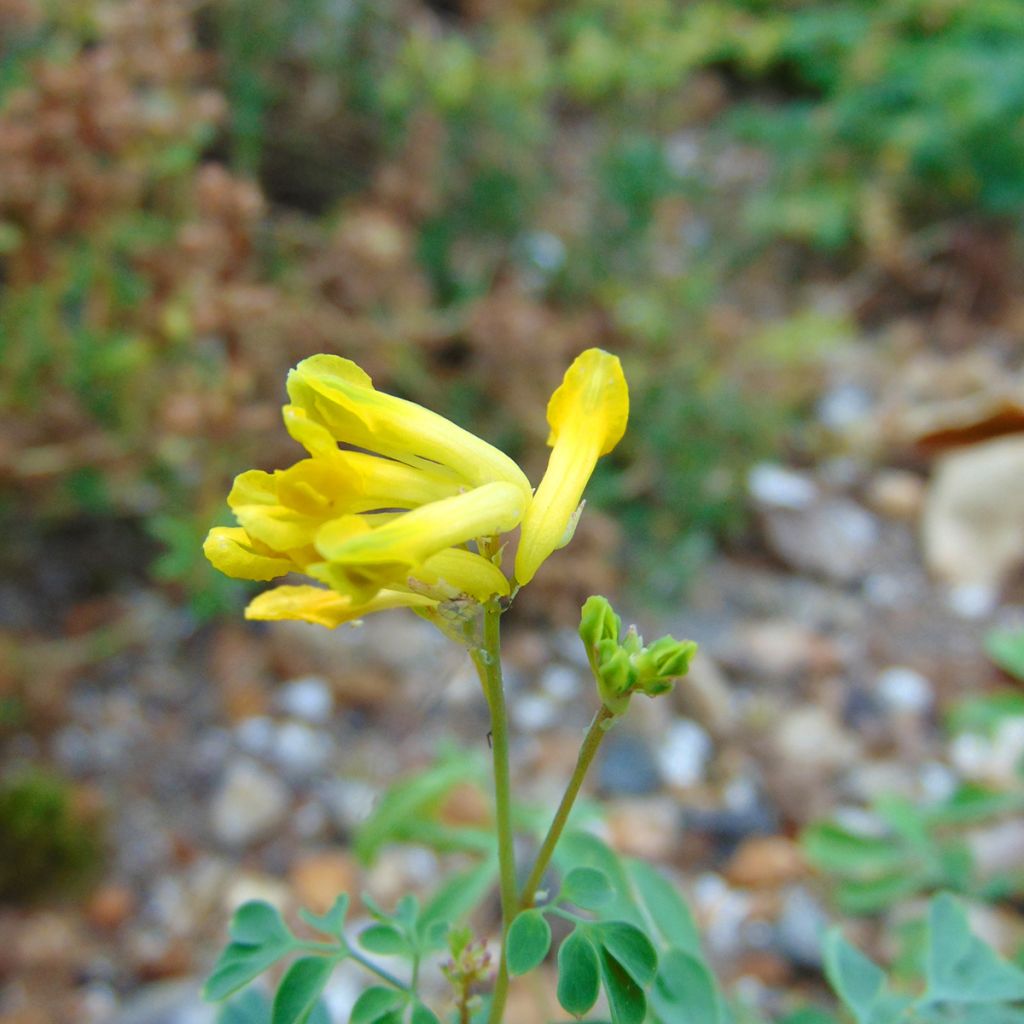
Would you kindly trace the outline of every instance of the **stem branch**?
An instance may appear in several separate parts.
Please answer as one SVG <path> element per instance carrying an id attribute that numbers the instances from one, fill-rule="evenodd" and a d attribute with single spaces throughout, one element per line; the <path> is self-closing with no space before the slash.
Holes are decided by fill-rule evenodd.
<path id="1" fill-rule="evenodd" d="M 592 721 L 579 752 L 576 765 L 523 890 L 518 902 L 518 909 L 529 909 L 533 904 L 536 893 L 563 831 L 583 781 L 607 729 L 607 724 L 615 715 L 603 704 Z"/>
<path id="2" fill-rule="evenodd" d="M 504 947 L 509 925 L 516 912 L 518 903 L 511 818 L 508 720 L 503 687 L 500 646 L 500 606 L 493 600 L 485 608 L 483 646 L 470 652 L 481 681 L 490 711 L 492 735 L 491 740 L 495 790 L 502 917 L 502 945 L 498 973 L 492 998 L 489 1020 L 490 1024 L 498 1024 L 502 1019 L 508 986 L 508 976 Z"/>

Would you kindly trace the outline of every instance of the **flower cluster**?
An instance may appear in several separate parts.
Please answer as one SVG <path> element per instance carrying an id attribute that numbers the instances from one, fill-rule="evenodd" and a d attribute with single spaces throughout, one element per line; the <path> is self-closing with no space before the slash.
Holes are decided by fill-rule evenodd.
<path id="1" fill-rule="evenodd" d="M 620 642 L 621 620 L 603 596 L 591 596 L 582 607 L 579 631 L 603 703 L 614 716 L 624 714 L 633 693 L 640 692 L 652 697 L 669 692 L 677 678 L 685 676 L 698 645 L 691 641 L 678 641 L 668 634 L 647 646 L 633 625 Z"/>
<path id="2" fill-rule="evenodd" d="M 333 627 L 381 609 L 404 606 L 436 620 L 451 602 L 485 603 L 493 598 L 507 598 L 531 580 L 546 557 L 570 540 L 580 511 L 582 493 L 599 457 L 613 449 L 624 433 L 628 416 L 628 390 L 618 358 L 593 347 L 576 358 L 548 403 L 550 459 L 547 470 L 535 492 L 519 466 L 504 453 L 446 419 L 414 403 L 375 390 L 370 377 L 353 362 L 331 354 L 306 358 L 289 374 L 284 420 L 288 433 L 306 449 L 308 458 L 277 472 L 249 471 L 237 477 L 227 501 L 240 525 L 211 530 L 203 549 L 211 564 L 229 576 L 268 581 L 298 571 L 320 584 L 283 585 L 255 597 L 245 612 L 250 619 L 300 619 Z M 502 568 L 508 536 L 518 528 L 520 533 L 511 576 Z"/>

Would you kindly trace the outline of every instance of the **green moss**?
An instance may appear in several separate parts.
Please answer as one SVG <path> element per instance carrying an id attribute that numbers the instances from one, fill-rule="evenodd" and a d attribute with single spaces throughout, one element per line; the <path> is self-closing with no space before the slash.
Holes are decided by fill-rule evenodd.
<path id="1" fill-rule="evenodd" d="M 99 822 L 76 809 L 70 784 L 57 776 L 33 768 L 0 784 L 0 847 L 5 852 L 0 859 L 0 902 L 25 904 L 64 894 L 85 884 L 96 873 L 102 858 L 102 840 Z"/>

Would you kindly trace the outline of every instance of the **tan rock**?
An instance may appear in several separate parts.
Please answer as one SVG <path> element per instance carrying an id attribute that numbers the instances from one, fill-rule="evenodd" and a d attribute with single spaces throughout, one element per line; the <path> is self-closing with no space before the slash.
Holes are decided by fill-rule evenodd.
<path id="1" fill-rule="evenodd" d="M 480 787 L 467 782 L 455 785 L 445 798 L 438 811 L 439 821 L 451 826 L 477 826 L 488 827 L 493 819 L 490 800 Z"/>
<path id="2" fill-rule="evenodd" d="M 672 858 L 677 851 L 681 835 L 681 822 L 679 806 L 669 797 L 656 797 L 645 799 L 632 798 L 608 804 L 606 822 L 611 846 L 621 854 L 649 860 L 667 860 Z"/>
<path id="3" fill-rule="evenodd" d="M 922 537 L 926 562 L 933 574 L 945 583 L 957 586 L 999 587 L 1016 567 L 1024 563 L 1024 436 L 1012 435 L 952 452 L 939 460 L 927 495 L 922 526 Z"/>
<path id="4" fill-rule="evenodd" d="M 778 887 L 796 881 L 806 874 L 806 863 L 797 844 L 784 836 L 752 836 L 743 841 L 726 866 L 725 875 L 731 884 L 743 888 L 753 889 Z"/>
<path id="5" fill-rule="evenodd" d="M 916 474 L 905 470 L 887 469 L 879 472 L 871 479 L 867 487 L 866 500 L 873 511 L 887 519 L 904 522 L 916 522 L 924 505 L 925 489 L 924 481 Z"/>
<path id="6" fill-rule="evenodd" d="M 316 913 L 322 913 L 330 909 L 339 895 L 346 892 L 355 898 L 360 890 L 359 869 L 353 857 L 342 851 L 323 851 L 303 854 L 293 863 L 289 872 L 289 883 L 293 891 L 295 900 L 299 905 Z"/>
<path id="7" fill-rule="evenodd" d="M 89 922 L 94 926 L 105 931 L 114 931 L 131 917 L 135 910 L 137 901 L 131 888 L 122 884 L 110 883 L 102 886 L 93 893 L 86 906 L 86 912 Z"/>

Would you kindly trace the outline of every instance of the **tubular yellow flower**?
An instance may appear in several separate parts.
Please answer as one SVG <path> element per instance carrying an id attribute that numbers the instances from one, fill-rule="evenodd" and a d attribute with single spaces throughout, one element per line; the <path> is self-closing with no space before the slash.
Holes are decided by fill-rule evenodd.
<path id="1" fill-rule="evenodd" d="M 552 451 L 547 471 L 534 496 L 526 476 L 511 459 L 479 438 L 422 407 L 375 390 L 369 377 L 351 361 L 325 354 L 302 361 L 288 376 L 290 403 L 282 410 L 287 430 L 309 456 L 278 472 L 248 471 L 237 476 L 227 501 L 240 526 L 212 529 L 203 548 L 209 561 L 228 575 L 251 580 L 271 580 L 297 571 L 326 586 L 281 586 L 253 599 L 246 616 L 261 619 L 296 618 L 331 626 L 386 608 L 405 606 L 445 627 L 466 611 L 448 603 L 482 604 L 494 597 L 508 598 L 513 586 L 500 567 L 503 536 L 523 524 L 515 571 L 519 585 L 528 582 L 546 557 L 570 538 L 584 488 L 600 455 L 611 450 L 623 434 L 628 414 L 628 394 L 618 359 L 596 348 L 578 356 L 548 404 Z"/>
<path id="2" fill-rule="evenodd" d="M 415 609 L 431 609 L 438 603 L 428 597 L 415 593 L 381 590 L 369 601 L 361 604 L 353 601 L 351 597 L 318 587 L 303 585 L 298 586 L 281 586 L 259 595 L 251 601 L 245 611 L 245 618 L 252 620 L 302 620 L 332 628 L 345 623 L 355 621 L 373 612 L 399 607 L 409 607 Z"/>
<path id="3" fill-rule="evenodd" d="M 378 589 L 406 579 L 416 568 L 444 550 L 479 537 L 492 536 L 514 529 L 523 516 L 526 500 L 521 490 L 513 484 L 500 481 L 482 485 L 460 495 L 435 501 L 401 515 L 378 527 L 371 525 L 372 516 L 346 516 L 325 524 L 316 535 L 315 546 L 330 566 L 331 585 L 359 600 L 366 600 Z"/>
<path id="4" fill-rule="evenodd" d="M 508 456 L 471 433 L 415 403 L 379 392 L 373 386 L 371 378 L 352 361 L 333 355 L 317 355 L 302 361 L 288 376 L 288 392 L 293 404 L 303 410 L 309 419 L 325 427 L 335 439 L 421 469 L 435 470 L 440 466 L 453 470 L 464 483 L 474 486 L 504 480 L 518 487 L 528 500 L 531 489 L 525 474 Z"/>
<path id="5" fill-rule="evenodd" d="M 548 403 L 548 422 L 551 430 L 548 442 L 552 449 L 547 469 L 524 516 L 521 537 L 515 561 L 515 576 L 518 584 L 524 585 L 530 581 L 543 561 L 556 549 L 568 543 L 574 529 L 583 492 L 599 457 L 611 451 L 624 434 L 629 412 L 628 390 L 619 359 L 600 349 L 592 348 L 581 354 L 568 369 L 561 384 Z"/>

